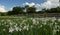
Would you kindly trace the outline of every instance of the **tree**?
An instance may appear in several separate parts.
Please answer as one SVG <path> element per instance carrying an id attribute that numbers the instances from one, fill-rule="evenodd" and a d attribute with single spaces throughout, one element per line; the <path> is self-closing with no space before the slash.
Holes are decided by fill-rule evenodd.
<path id="1" fill-rule="evenodd" d="M 29 13 L 36 13 L 36 9 L 35 6 L 29 7 L 31 6 L 27 5 L 25 7 L 26 12 Z"/>
<path id="2" fill-rule="evenodd" d="M 17 15 L 15 14 L 20 14 L 24 13 L 23 8 L 21 7 L 13 7 L 12 14 Z"/>
<path id="3" fill-rule="evenodd" d="M 13 13 L 12 11 L 8 11 L 8 13 L 7 13 L 9 16 L 14 14 Z"/>
<path id="4" fill-rule="evenodd" d="M 33 5 L 31 8 L 30 6 L 27 10 L 27 13 L 36 13 L 36 9 Z"/>
<path id="5" fill-rule="evenodd" d="M 60 7 L 57 7 L 57 12 L 60 13 Z"/>

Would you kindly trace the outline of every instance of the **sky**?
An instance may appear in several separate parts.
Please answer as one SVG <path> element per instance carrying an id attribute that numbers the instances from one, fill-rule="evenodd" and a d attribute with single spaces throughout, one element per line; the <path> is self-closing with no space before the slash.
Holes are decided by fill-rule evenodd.
<path id="1" fill-rule="evenodd" d="M 35 6 L 37 9 L 37 11 L 42 10 L 44 8 L 48 9 L 53 8 L 59 6 L 59 0 L 0 0 L 0 12 L 5 12 L 11 10 L 13 7 L 18 6 L 23 6 L 27 5 L 31 6 L 35 5 Z"/>

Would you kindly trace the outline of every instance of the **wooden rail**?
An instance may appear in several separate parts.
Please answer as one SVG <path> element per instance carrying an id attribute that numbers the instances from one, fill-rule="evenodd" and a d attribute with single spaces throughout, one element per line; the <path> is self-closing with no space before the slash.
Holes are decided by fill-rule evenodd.
<path id="1" fill-rule="evenodd" d="M 49 17 L 53 17 L 60 18 L 60 13 L 46 13 L 42 14 L 22 14 L 9 16 L 0 16 L 0 18 L 8 18 L 6 17 L 11 18 L 15 18 L 26 17 L 35 17 L 42 18 Z"/>

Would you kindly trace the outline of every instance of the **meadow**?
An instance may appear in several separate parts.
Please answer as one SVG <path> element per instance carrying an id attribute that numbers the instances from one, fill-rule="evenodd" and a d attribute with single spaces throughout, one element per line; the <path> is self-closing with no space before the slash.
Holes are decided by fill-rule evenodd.
<path id="1" fill-rule="evenodd" d="M 56 19 L 55 17 L 49 18 L 32 18 L 24 17 L 26 18 L 22 17 L 5 17 L 7 18 L 3 17 L 0 17 L 0 35 L 60 35 L 60 19 Z"/>

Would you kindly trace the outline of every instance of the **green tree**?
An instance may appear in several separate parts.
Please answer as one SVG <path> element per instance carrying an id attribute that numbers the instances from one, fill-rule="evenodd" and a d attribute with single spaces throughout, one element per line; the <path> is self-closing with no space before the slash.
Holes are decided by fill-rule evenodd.
<path id="1" fill-rule="evenodd" d="M 12 11 L 8 11 L 8 15 L 16 15 L 24 13 L 24 11 L 23 7 L 15 6 L 17 7 L 13 7 Z"/>
<path id="2" fill-rule="evenodd" d="M 31 6 L 27 5 L 24 7 L 27 13 L 36 13 L 36 9 L 35 6 L 29 7 Z"/>
<path id="3" fill-rule="evenodd" d="M 12 11 L 13 14 L 19 14 L 23 13 L 23 8 L 21 7 L 14 7 Z"/>
<path id="4" fill-rule="evenodd" d="M 13 13 L 12 11 L 8 11 L 8 13 L 7 13 L 9 16 L 14 14 Z"/>
<path id="5" fill-rule="evenodd" d="M 27 10 L 27 13 L 36 13 L 36 9 L 33 5 L 31 8 L 30 6 Z"/>

